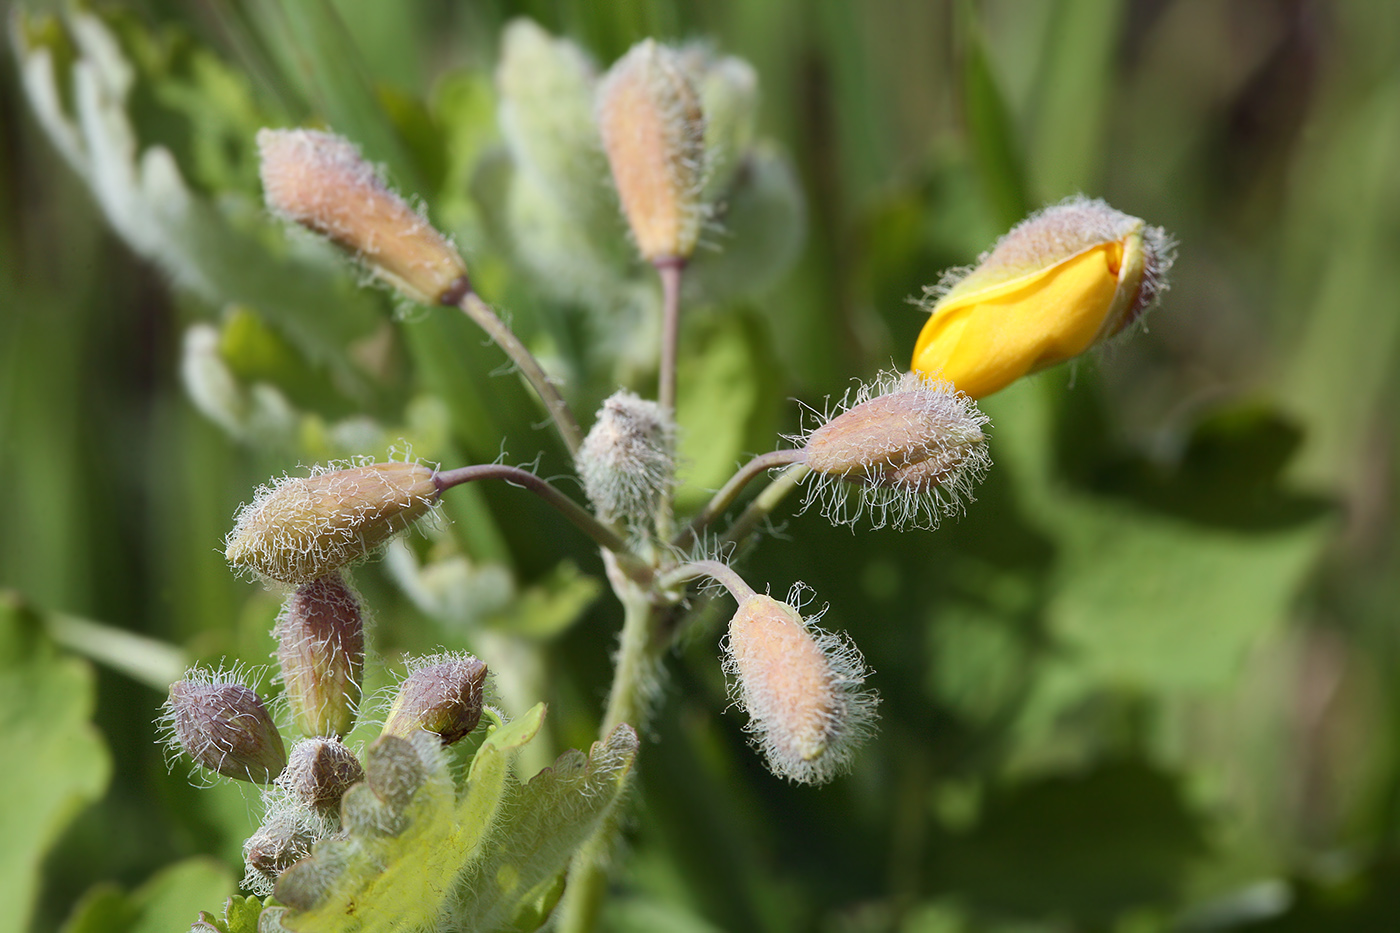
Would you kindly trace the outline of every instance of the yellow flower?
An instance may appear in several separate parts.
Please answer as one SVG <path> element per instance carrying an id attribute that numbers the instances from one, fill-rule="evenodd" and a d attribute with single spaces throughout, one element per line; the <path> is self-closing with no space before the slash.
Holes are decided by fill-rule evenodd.
<path id="1" fill-rule="evenodd" d="M 932 314 L 918 337 L 911 367 L 928 377 L 946 380 L 975 399 L 1000 390 L 1022 376 L 1068 360 L 1116 334 L 1141 317 L 1165 288 L 1164 277 L 1174 258 L 1172 242 L 1162 229 L 1110 208 L 1104 201 L 1075 197 L 1032 216 L 1007 233 L 965 276 L 949 276 L 929 293 L 933 300 Z"/>

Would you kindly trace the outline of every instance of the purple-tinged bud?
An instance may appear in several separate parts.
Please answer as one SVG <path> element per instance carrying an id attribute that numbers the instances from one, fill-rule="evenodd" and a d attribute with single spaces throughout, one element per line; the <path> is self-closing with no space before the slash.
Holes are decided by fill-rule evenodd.
<path id="1" fill-rule="evenodd" d="M 184 679 L 171 686 L 162 719 L 170 734 L 170 745 L 182 751 L 201 767 L 235 779 L 264 784 L 272 781 L 286 765 L 287 759 L 282 739 L 258 693 L 240 682 L 237 672 L 194 669 Z"/>
<path id="2" fill-rule="evenodd" d="M 642 257 L 648 261 L 689 258 L 695 247 L 705 213 L 701 200 L 705 165 L 705 125 L 700 99 L 675 50 L 647 38 L 636 45 L 610 69 L 599 86 L 598 123 L 622 207 Z"/>
<path id="3" fill-rule="evenodd" d="M 587 496 L 605 520 L 625 519 L 638 524 L 648 521 L 662 496 L 671 489 L 675 480 L 675 424 L 662 406 L 621 389 L 606 400 L 579 452 L 577 466 Z"/>
<path id="4" fill-rule="evenodd" d="M 294 799 L 321 815 L 334 814 L 338 809 L 343 796 L 350 786 L 364 780 L 364 770 L 355 754 L 335 738 L 313 737 L 297 743 L 290 754 L 288 764 L 275 783 L 282 788 Z"/>
<path id="5" fill-rule="evenodd" d="M 867 672 L 860 653 L 848 639 L 819 630 L 793 607 L 763 594 L 744 598 L 730 623 L 726 647 L 725 672 L 733 678 L 732 691 L 736 703 L 750 714 L 748 728 L 774 774 L 801 783 L 824 784 L 849 766 L 855 748 L 869 735 L 878 699 L 873 692 L 860 690 Z"/>
<path id="6" fill-rule="evenodd" d="M 302 584 L 321 578 L 367 555 L 429 511 L 440 497 L 433 469 L 417 463 L 389 462 L 344 469 L 319 469 L 307 478 L 285 477 L 259 489 L 252 503 L 242 508 L 227 539 L 225 555 L 229 563 L 283 583 Z"/>
<path id="7" fill-rule="evenodd" d="M 359 600 L 340 574 L 334 573 L 299 586 L 289 597 L 274 628 L 285 695 L 298 728 L 306 735 L 343 737 L 354 725 L 361 693 L 364 652 L 364 628 Z"/>
<path id="8" fill-rule="evenodd" d="M 835 523 L 853 523 L 866 511 L 876 528 L 888 523 L 898 526 L 934 527 L 941 516 L 959 512 L 990 464 L 984 427 L 988 421 L 972 400 L 946 383 L 928 382 L 916 374 L 883 374 L 838 407 L 845 409 L 799 439 L 812 477 L 806 503 L 821 501 L 823 514 Z"/>
<path id="9" fill-rule="evenodd" d="M 479 722 L 482 714 L 484 685 L 488 667 L 476 658 L 465 656 L 440 656 L 423 659 L 402 684 L 386 719 L 383 734 L 407 738 L 419 730 L 437 734 L 444 746 L 453 744 L 471 732 Z"/>
<path id="10" fill-rule="evenodd" d="M 279 813 L 270 817 L 244 842 L 243 851 L 249 875 L 259 874 L 269 880 L 274 879 L 294 863 L 309 854 L 311 847 L 319 837 L 314 827 L 289 813 Z M 257 887 L 268 887 L 265 881 Z"/>
<path id="11" fill-rule="evenodd" d="M 278 215 L 328 237 L 363 261 L 372 271 L 413 300 L 436 304 L 465 289 L 466 267 L 456 250 L 428 221 L 385 184 L 374 167 L 362 157 L 354 143 L 336 135 L 320 131 L 263 129 L 257 134 L 263 186 L 268 207 Z"/>

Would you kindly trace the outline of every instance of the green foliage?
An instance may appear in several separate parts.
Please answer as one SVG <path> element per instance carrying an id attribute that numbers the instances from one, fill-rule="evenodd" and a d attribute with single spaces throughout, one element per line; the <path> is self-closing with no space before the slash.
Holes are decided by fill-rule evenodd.
<path id="1" fill-rule="evenodd" d="M 40 615 L 28 607 L 12 591 L 0 590 L 0 708 L 7 712 L 0 722 L 0 746 L 6 750 L 7 764 L 0 779 L 0 793 L 7 805 L 0 809 L 0 829 L 6 842 L 0 852 L 0 901 L 7 905 L 0 929 L 23 931 L 38 893 L 40 861 L 78 812 L 104 793 L 112 766 L 104 742 L 91 723 L 95 700 L 92 670 L 85 662 L 60 654 L 44 631 Z"/>
<path id="2" fill-rule="evenodd" d="M 1400 15 L 1387 4 L 1133 4 L 1109 0 L 870 5 L 536 4 L 229 3 L 202 12 L 160 1 L 50 17 L 17 12 L 0 75 L 0 581 L 54 612 L 0 600 L 0 736 L 7 767 L 0 816 L 0 930 L 181 931 L 206 909 L 199 931 L 338 930 L 352 900 L 362 930 L 449 919 L 462 929 L 537 929 L 561 897 L 564 863 L 633 782 L 637 809 L 603 919 L 613 929 L 995 932 L 1389 930 L 1399 917 L 1400 783 L 1394 430 L 1400 189 Z M 707 87 L 718 139 L 734 141 L 705 188 L 717 220 L 687 272 L 680 377 L 681 509 L 698 507 L 740 462 L 798 429 L 798 400 L 815 408 L 880 369 L 905 366 L 922 318 L 904 300 L 979 253 L 1028 210 L 1078 190 L 1168 227 L 1182 247 L 1162 313 L 1097 360 L 1047 372 L 988 400 L 995 467 L 965 516 L 931 534 L 833 530 L 815 514 L 774 513 L 783 536 L 743 555 L 742 572 L 781 593 L 798 579 L 816 586 L 829 628 L 849 630 L 877 675 L 883 730 L 849 777 L 817 792 L 780 785 L 752 758 L 717 667 L 716 624 L 727 602 L 680 620 L 642 752 L 624 731 L 585 754 L 606 689 L 617 614 L 596 555 L 520 489 L 462 487 L 443 503 L 444 520 L 356 571 L 380 654 L 470 648 L 490 663 L 512 723 L 459 755 L 370 753 L 370 779 L 350 796 L 350 837 L 326 840 L 269 903 L 233 896 L 229 871 L 256 803 L 233 787 L 193 794 L 150 743 L 160 683 L 186 661 L 265 657 L 277 598 L 231 577 L 217 551 L 237 503 L 270 474 L 404 444 L 432 463 L 526 462 L 557 478 L 573 467 L 497 348 L 447 309 L 400 309 L 330 248 L 271 221 L 261 205 L 252 135 L 262 126 L 326 126 L 350 137 L 461 246 L 475 283 L 556 376 L 584 421 L 619 384 L 649 391 L 660 300 L 652 270 L 636 262 L 590 135 L 592 77 L 635 40 L 713 35 L 712 59 L 746 58 L 762 92 Z"/>

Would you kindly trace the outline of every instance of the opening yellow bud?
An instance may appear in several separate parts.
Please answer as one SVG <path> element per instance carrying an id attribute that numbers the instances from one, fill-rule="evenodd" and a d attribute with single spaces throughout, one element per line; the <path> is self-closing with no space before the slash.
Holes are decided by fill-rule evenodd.
<path id="1" fill-rule="evenodd" d="M 946 380 L 973 398 L 985 397 L 1025 375 L 1072 358 L 1115 335 L 1140 317 L 1165 287 L 1163 278 L 1173 259 L 1171 242 L 1163 231 L 1113 209 L 1103 202 L 1074 198 L 1031 217 L 1004 236 L 968 275 L 935 288 L 932 315 L 917 338 L 912 367 L 926 376 Z"/>
<path id="2" fill-rule="evenodd" d="M 631 49 L 606 75 L 599 89 L 598 120 L 604 146 L 623 209 L 642 257 L 649 261 L 668 258 L 687 259 L 695 248 L 704 212 L 700 201 L 705 163 L 703 115 L 698 95 L 680 64 L 675 51 L 648 38 Z"/>
<path id="3" fill-rule="evenodd" d="M 242 509 L 227 540 L 225 555 L 230 564 L 283 583 L 303 584 L 327 575 L 363 557 L 430 510 L 439 497 L 433 469 L 416 463 L 391 462 L 319 473 L 307 478 L 287 478 L 260 489 L 253 502 Z"/>

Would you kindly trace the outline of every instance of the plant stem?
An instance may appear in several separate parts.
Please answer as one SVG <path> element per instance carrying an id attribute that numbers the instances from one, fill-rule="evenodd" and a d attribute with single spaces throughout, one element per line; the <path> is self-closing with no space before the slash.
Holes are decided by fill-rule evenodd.
<path id="1" fill-rule="evenodd" d="M 483 329 L 501 348 L 515 364 L 543 402 L 571 455 L 576 456 L 582 443 L 582 433 L 574 414 L 553 383 L 535 358 L 504 321 L 468 286 L 460 295 L 449 293 L 443 297 L 444 302 L 454 304 Z"/>
<path id="2" fill-rule="evenodd" d="M 656 686 L 656 666 L 664 644 L 653 638 L 657 611 L 645 590 L 635 586 L 618 587 L 624 607 L 624 621 L 614 667 L 614 677 L 599 737 L 606 738 L 619 723 L 628 722 L 639 734 L 644 733 Z M 570 865 L 565 892 L 557 912 L 559 933 L 590 933 L 594 930 L 607 888 L 610 859 L 623 823 L 620 805 L 607 816 L 589 840 L 576 852 Z"/>
<path id="3" fill-rule="evenodd" d="M 722 540 L 725 544 L 741 545 L 755 529 L 758 523 L 768 516 L 777 505 L 800 484 L 809 472 L 809 468 L 803 463 L 794 463 L 756 497 L 727 531 Z"/>
<path id="4" fill-rule="evenodd" d="M 760 474 L 778 466 L 801 462 L 805 457 L 805 451 L 798 449 L 774 451 L 754 457 L 734 474 L 691 521 L 689 525 L 671 543 L 680 550 L 688 548 L 705 528 L 726 510 L 747 484 Z"/>
<path id="5" fill-rule="evenodd" d="M 630 578 L 641 564 L 618 532 L 602 522 L 546 481 L 526 470 L 501 464 L 483 464 L 436 472 L 433 479 L 440 492 L 457 485 L 481 479 L 500 479 L 533 492 L 553 507 L 602 547 L 616 554 Z"/>
<path id="6" fill-rule="evenodd" d="M 729 566 L 719 561 L 709 560 L 702 560 L 683 564 L 657 577 L 657 587 L 665 587 L 681 583 L 704 576 L 724 585 L 738 603 L 755 595 L 755 591 Z"/>
<path id="7" fill-rule="evenodd" d="M 659 274 L 663 290 L 663 320 L 658 395 L 659 404 L 669 412 L 674 413 L 676 397 L 676 367 L 679 335 L 681 274 L 686 261 L 675 256 L 655 260 L 654 264 Z"/>

